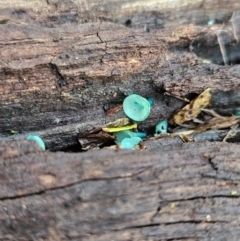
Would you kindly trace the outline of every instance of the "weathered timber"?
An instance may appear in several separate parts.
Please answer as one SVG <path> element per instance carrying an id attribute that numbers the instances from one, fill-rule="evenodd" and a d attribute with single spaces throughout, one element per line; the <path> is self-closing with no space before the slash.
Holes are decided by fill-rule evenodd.
<path id="1" fill-rule="evenodd" d="M 148 151 L 92 151 L 76 154 L 42 152 L 36 145 L 25 142 L 0 142 L 0 177 L 0 240 L 76 240 L 93 241 L 114 240 L 118 241 L 161 240 L 239 240 L 240 236 L 239 205 L 240 181 L 239 174 L 240 170 L 239 159 L 240 154 L 238 145 L 226 143 L 198 143 L 178 144 L 159 147 Z"/>
<path id="2" fill-rule="evenodd" d="M 163 86 L 168 92 L 181 96 L 193 93 L 198 93 L 208 87 L 212 88 L 213 96 L 213 108 L 225 114 L 234 114 L 239 107 L 239 65 L 225 66 L 203 62 L 199 46 L 210 50 L 215 45 L 214 52 L 218 45 L 216 34 L 220 26 L 208 28 L 204 27 L 197 27 L 193 25 L 170 30 L 158 30 L 148 33 L 141 30 L 133 30 L 120 25 L 105 23 L 89 23 L 87 24 L 66 26 L 52 29 L 36 26 L 8 24 L 1 25 L 0 30 L 1 34 L 0 93 L 0 133 L 1 137 L 11 138 L 10 131 L 15 130 L 25 135 L 30 132 L 34 132 L 44 137 L 48 148 L 54 150 L 65 148 L 76 143 L 76 134 L 101 125 L 118 117 L 119 116 L 106 117 L 105 106 L 122 103 L 123 99 L 130 93 L 137 93 L 147 97 L 154 97 L 155 101 L 151 114 L 147 121 L 140 125 L 141 130 L 152 127 L 161 119 L 168 119 L 173 113 L 185 104 L 178 99 L 163 95 Z M 211 56 L 203 56 L 213 63 L 217 57 L 211 59 Z M 232 33 L 230 44 L 235 40 Z M 217 55 L 222 60 L 219 48 Z"/>
<path id="3" fill-rule="evenodd" d="M 177 26 L 191 23 L 198 24 L 206 24 L 210 19 L 220 24 L 228 22 L 232 14 L 232 12 L 240 8 L 239 1 L 235 0 L 223 1 L 225 0 L 199 0 L 193 1 L 187 0 L 181 1 L 157 0 L 147 0 L 149 1 L 135 0 L 126 1 L 118 0 L 48 0 L 44 1 L 40 0 L 2 0 L 0 3 L 0 23 L 15 23 L 36 25 L 40 25 L 46 27 L 55 27 L 61 25 L 74 23 L 80 24 L 88 22 L 105 21 L 124 24 L 129 27 L 138 28 L 142 28 L 146 25 L 149 30 L 169 27 L 174 25 Z"/>
<path id="4" fill-rule="evenodd" d="M 235 0 L 225 1 L 221 0 L 175 1 L 160 1 L 76 0 L 32 0 L 1 0 L 0 5 L 0 140 L 0 222 L 0 241 L 53 240 L 95 241 L 158 240 L 240 240 L 239 217 L 239 145 L 226 143 L 183 143 L 179 137 L 145 141 L 146 150 L 133 152 L 105 150 L 74 154 L 44 152 L 31 142 L 6 142 L 7 139 L 25 139 L 28 133 L 33 132 L 41 135 L 50 150 L 58 150 L 77 143 L 77 134 L 117 118 L 124 113 L 107 118 L 105 110 L 120 103 L 131 92 L 155 99 L 149 119 L 140 125 L 140 129 L 151 129 L 160 119 L 168 118 L 185 103 L 180 100 L 163 94 L 163 87 L 172 94 L 190 97 L 208 87 L 212 88 L 213 99 L 211 105 L 219 113 L 229 115 L 239 111 L 239 81 L 240 73 L 239 60 L 232 61 L 229 66 L 224 66 L 217 38 L 218 31 L 223 28 L 227 34 L 227 53 L 231 56 L 239 50 L 230 27 L 221 25 L 228 23 L 233 11 L 239 9 L 239 2 Z M 218 130 L 194 135 L 194 141 L 223 139 L 229 130 Z M 216 20 L 217 26 L 205 27 L 208 19 Z M 130 29 L 117 24 L 103 23 L 103 21 L 121 23 L 138 30 Z M 204 24 L 205 26 L 177 26 L 190 23 Z M 230 141 L 239 141 L 239 129 Z M 18 135 L 10 136 L 11 130 L 19 131 Z"/>

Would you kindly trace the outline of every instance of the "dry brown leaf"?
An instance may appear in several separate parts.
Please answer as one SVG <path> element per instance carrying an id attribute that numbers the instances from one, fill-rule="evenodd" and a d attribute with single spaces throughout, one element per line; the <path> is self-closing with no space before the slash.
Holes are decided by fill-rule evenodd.
<path id="1" fill-rule="evenodd" d="M 109 134 L 103 131 L 96 132 L 96 130 L 94 130 L 82 135 L 81 134 L 78 138 L 79 143 L 80 143 L 82 151 L 83 150 L 87 150 L 97 148 L 106 143 L 110 141 L 112 142 L 115 141 L 116 137 Z"/>
<path id="2" fill-rule="evenodd" d="M 211 100 L 211 97 L 210 88 L 209 88 L 204 91 L 198 96 L 188 104 L 184 107 L 177 113 L 176 113 L 170 121 L 169 120 L 170 124 L 175 124 L 180 125 L 186 122 L 191 120 L 196 117 L 200 114 L 202 108 L 206 108 L 209 104 Z"/>

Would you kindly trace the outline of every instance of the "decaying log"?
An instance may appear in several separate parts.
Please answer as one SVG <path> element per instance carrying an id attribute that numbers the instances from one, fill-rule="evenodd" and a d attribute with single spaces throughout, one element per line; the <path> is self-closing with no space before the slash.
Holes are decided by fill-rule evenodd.
<path id="1" fill-rule="evenodd" d="M 119 151 L 115 152 L 105 150 L 74 154 L 62 153 L 50 153 L 39 150 L 37 146 L 24 141 L 18 142 L 0 143 L 0 181 L 1 185 L 0 194 L 0 240 L 76 240 L 93 241 L 114 240 L 118 241 L 135 240 L 230 240 L 237 241 L 240 237 L 239 205 L 240 181 L 239 150 L 238 145 L 226 143 L 194 143 L 170 145 L 145 151 Z"/>
<path id="2" fill-rule="evenodd" d="M 146 25 L 149 30 L 162 28 L 177 25 L 177 26 L 192 23 L 197 24 L 206 24 L 210 19 L 218 23 L 224 23 L 228 22 L 232 14 L 232 12 L 239 9 L 239 2 L 236 0 L 223 1 L 225 0 L 197 0 L 193 2 L 188 0 L 180 1 L 161 0 L 157 1 L 153 0 L 146 1 L 138 0 L 125 1 L 117 0 L 104 0 L 100 1 L 96 0 L 48 0 L 44 1 L 40 0 L 10 0 L 2 0 L 0 4 L 0 23 L 16 23 L 36 25 L 40 25 L 46 27 L 54 27 L 71 23 L 80 24 L 88 22 L 106 21 L 123 24 L 129 27 L 138 28 L 142 28 Z"/>
<path id="3" fill-rule="evenodd" d="M 213 108 L 225 114 L 234 114 L 239 106 L 239 65 L 229 66 L 221 66 L 214 63 L 215 59 L 208 56 L 201 56 L 200 45 L 210 50 L 213 45 L 218 46 L 216 33 L 220 27 L 216 26 L 211 28 L 191 26 L 177 28 L 176 30 L 154 31 L 148 33 L 141 30 L 133 30 L 120 25 L 105 23 L 89 23 L 76 26 L 61 27 L 52 29 L 35 26 L 7 24 L 1 25 L 0 32 L 1 55 L 0 72 L 1 83 L 0 94 L 1 105 L 0 129 L 1 137 L 11 138 L 11 129 L 24 134 L 16 137 L 22 139 L 28 132 L 35 132 L 44 138 L 49 149 L 58 150 L 76 143 L 76 134 L 101 125 L 118 117 L 107 117 L 104 108 L 112 104 L 120 104 L 129 93 L 136 93 L 148 97 L 154 97 L 155 101 L 149 119 L 140 125 L 141 130 L 151 127 L 157 124 L 160 119 L 168 119 L 173 113 L 185 104 L 178 99 L 163 95 L 163 87 L 170 93 L 180 96 L 199 92 L 208 87 L 212 88 L 213 96 Z M 205 63 L 201 58 L 209 58 L 208 61 L 213 63 Z M 218 57 L 222 58 L 218 48 Z"/>
<path id="4" fill-rule="evenodd" d="M 239 85 L 240 72 L 238 52 L 240 48 L 229 23 L 232 13 L 240 7 L 238 1 L 207 0 L 189 1 L 160 1 L 76 0 L 1 0 L 0 5 L 0 183 L 0 241 L 61 240 L 105 241 L 174 240 L 223 240 L 240 241 L 239 205 L 240 182 L 239 149 L 237 144 L 214 142 L 198 142 L 203 140 L 222 141 L 229 130 L 212 130 L 194 135 L 192 143 L 185 143 L 178 137 L 144 141 L 145 149 L 140 151 L 106 150 L 90 151 L 83 153 L 44 152 L 35 144 L 29 141 L 21 141 L 30 133 L 36 133 L 43 138 L 49 150 L 68 149 L 77 143 L 77 134 L 124 116 L 123 111 L 110 117 L 106 116 L 106 110 L 120 104 L 126 96 L 132 93 L 155 98 L 148 120 L 139 124 L 139 130 L 147 130 L 151 135 L 156 124 L 162 119 L 168 119 L 185 104 L 177 96 L 192 98 L 209 86 L 212 90 L 211 108 L 223 115 L 231 115 L 240 110 Z M 228 141 L 240 141 L 240 132 L 237 128 L 236 135 Z M 228 56 L 222 57 L 223 49 Z M 219 47 L 221 40 L 225 45 Z M 220 40 L 219 33 L 224 34 Z"/>

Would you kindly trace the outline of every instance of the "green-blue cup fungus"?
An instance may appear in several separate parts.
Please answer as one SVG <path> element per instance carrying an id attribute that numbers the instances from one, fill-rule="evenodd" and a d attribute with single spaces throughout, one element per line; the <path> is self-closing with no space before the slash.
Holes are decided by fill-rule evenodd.
<path id="1" fill-rule="evenodd" d="M 122 149 L 126 149 L 135 150 L 135 146 L 139 144 L 142 140 L 140 137 L 132 137 L 130 138 L 125 138 L 121 141 L 120 148 Z"/>
<path id="2" fill-rule="evenodd" d="M 240 116 L 240 111 L 237 111 L 235 115 L 238 116 Z"/>
<path id="3" fill-rule="evenodd" d="M 155 130 L 155 135 L 164 134 L 168 133 L 167 132 L 168 124 L 167 120 L 163 120 L 161 121 L 156 125 Z"/>
<path id="4" fill-rule="evenodd" d="M 34 141 L 44 150 L 46 149 L 45 144 L 42 139 L 38 136 L 32 135 L 28 135 L 27 140 Z"/>
<path id="5" fill-rule="evenodd" d="M 144 138 L 148 135 L 147 134 L 146 132 L 135 132 L 127 130 L 126 131 L 122 131 L 113 133 L 113 135 L 117 138 L 115 142 L 116 142 L 116 144 L 120 143 L 124 140 L 122 139 L 136 137 L 142 138 Z"/>
<path id="6" fill-rule="evenodd" d="M 139 95 L 135 94 L 132 94 L 130 95 L 124 99 L 123 105 L 123 109 L 126 115 L 131 119 L 138 122 L 141 121 L 143 121 L 149 116 L 150 112 L 151 106 L 148 100 L 145 98 Z"/>
<path id="7" fill-rule="evenodd" d="M 147 99 L 151 106 L 153 105 L 154 99 L 152 98 L 147 98 Z"/>
<path id="8" fill-rule="evenodd" d="M 211 26 L 215 24 L 216 22 L 216 20 L 214 19 L 209 19 L 207 23 L 208 26 Z"/>

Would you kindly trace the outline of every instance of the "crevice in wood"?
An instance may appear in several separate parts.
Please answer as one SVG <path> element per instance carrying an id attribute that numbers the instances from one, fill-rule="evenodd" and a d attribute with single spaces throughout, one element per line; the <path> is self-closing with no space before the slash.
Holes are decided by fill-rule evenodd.
<path id="1" fill-rule="evenodd" d="M 66 85 L 67 83 L 64 79 L 64 78 L 60 72 L 58 67 L 57 65 L 52 63 L 51 61 L 49 64 L 49 68 L 50 67 L 52 73 L 53 73 L 55 77 L 56 75 L 57 81 L 57 86 L 61 88 L 61 87 Z"/>
<path id="2" fill-rule="evenodd" d="M 202 200 L 209 200 L 217 198 L 235 199 L 238 199 L 240 196 L 240 195 L 234 195 L 228 194 L 230 195 L 218 195 L 204 196 L 206 197 L 202 196 L 197 197 L 197 196 L 189 198 L 184 199 L 180 199 L 164 200 L 161 201 L 160 204 L 157 209 L 156 213 L 150 218 L 151 223 L 154 223 L 155 218 L 159 218 L 159 214 L 164 207 L 168 206 L 172 203 L 178 203 L 191 201 Z M 214 220 L 215 221 L 211 220 L 213 221 L 206 221 L 209 223 L 213 222 L 211 223 L 223 222 L 227 223 L 228 222 L 217 220 L 218 221 Z M 198 222 L 202 222 L 204 220 L 202 220 Z M 190 222 L 192 221 L 188 221 L 186 223 Z M 164 223 L 166 226 L 167 224 Z M 162 224 L 164 224 L 163 223 L 159 223 Z M 175 206 L 173 209 L 174 210 Z M 176 223 L 178 223 L 177 221 Z M 170 224 L 172 224 L 171 222 Z"/>
<path id="3" fill-rule="evenodd" d="M 158 207 L 155 214 L 154 213 L 150 220 L 152 224 L 154 221 L 154 219 L 158 214 L 161 210 L 162 209 L 162 205 L 158 206 Z M 161 201 L 167 204 L 166 205 L 170 204 L 169 203 L 168 201 L 164 202 L 165 201 Z"/>
<path id="4" fill-rule="evenodd" d="M 213 162 L 211 157 L 210 157 L 207 159 L 210 165 L 213 169 L 213 171 L 214 169 L 217 173 L 218 169 L 217 165 Z"/>
<path id="5" fill-rule="evenodd" d="M 122 229 L 118 230 L 112 230 L 115 231 L 119 231 L 131 229 L 140 229 L 150 227 L 156 227 L 161 225 L 166 226 L 176 225 L 181 224 L 192 224 L 209 223 L 213 224 L 216 223 L 229 223 L 229 222 L 221 220 L 208 221 L 206 220 L 198 220 L 195 219 L 186 221 L 168 222 L 162 222 L 146 224 L 133 226 L 126 227 Z"/>
<path id="6" fill-rule="evenodd" d="M 165 241 L 171 241 L 182 240 L 193 241 L 197 240 L 195 235 L 191 235 L 193 236 L 182 237 L 176 238 L 169 238 L 171 239 L 167 238 L 163 240 Z"/>
<path id="7" fill-rule="evenodd" d="M 196 196 L 184 199 L 179 199 L 167 200 L 167 202 L 171 203 L 171 202 L 175 203 L 173 202 L 181 202 L 188 201 L 199 200 L 204 199 L 204 200 L 208 199 L 217 198 L 228 198 L 226 199 L 231 198 L 229 199 L 239 198 L 240 195 L 231 195 L 229 192 L 229 195 L 217 195 L 201 196 Z"/>
<path id="8" fill-rule="evenodd" d="M 100 36 L 99 33 L 100 32 L 97 32 L 97 36 L 101 42 L 102 44 L 103 42 L 103 41 Z M 107 43 L 107 42 L 106 41 L 106 43 Z"/>
<path id="9" fill-rule="evenodd" d="M 132 178 L 137 176 L 140 174 L 141 174 L 147 170 L 149 170 L 149 167 L 145 168 L 143 168 L 145 169 L 136 173 L 130 173 L 119 176 L 112 177 L 106 178 L 96 178 L 90 179 L 80 180 L 76 182 L 70 183 L 66 185 L 62 186 L 59 186 L 51 188 L 46 188 L 43 190 L 36 192 L 29 193 L 20 195 L 16 195 L 12 197 L 0 197 L 0 201 L 3 201 L 12 200 L 24 198 L 26 197 L 39 196 L 43 195 L 43 194 L 58 190 L 63 190 L 68 188 L 73 187 L 80 184 L 90 182 L 105 181 L 110 180 L 127 179 Z"/>

